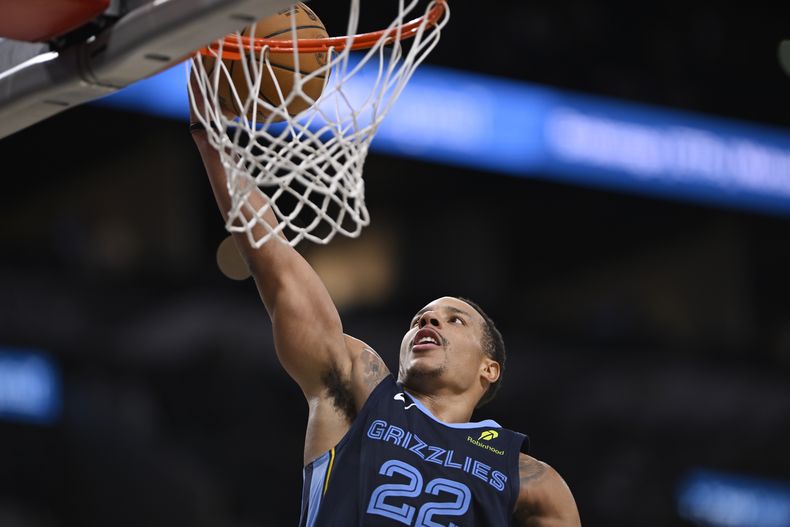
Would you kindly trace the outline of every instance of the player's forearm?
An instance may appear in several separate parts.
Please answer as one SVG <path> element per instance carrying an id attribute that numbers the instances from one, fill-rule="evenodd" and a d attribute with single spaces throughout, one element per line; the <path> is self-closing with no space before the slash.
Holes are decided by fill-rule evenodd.
<path id="1" fill-rule="evenodd" d="M 335 360 L 334 353 L 342 350 L 343 341 L 341 321 L 330 295 L 318 276 L 306 260 L 288 244 L 272 239 L 259 248 L 252 247 L 245 234 L 236 233 L 233 238 L 253 274 L 262 300 L 272 320 L 278 357 L 285 368 L 306 390 L 320 382 L 320 374 Z M 217 204 L 226 219 L 231 201 L 227 187 L 227 175 L 217 152 L 207 139 L 205 131 L 197 131 L 193 136 L 204 163 Z M 260 210 L 266 206 L 267 197 L 257 187 L 250 189 L 249 203 L 252 209 Z M 275 227 L 278 221 L 270 208 L 263 217 L 270 227 Z M 252 233 L 258 238 L 267 232 L 263 226 L 256 226 L 259 231 Z"/>
<path id="2" fill-rule="evenodd" d="M 262 288 L 261 293 L 268 308 L 273 302 L 274 298 L 270 298 L 277 290 L 281 281 L 292 268 L 288 265 L 288 259 L 300 259 L 299 255 L 288 245 L 273 240 L 259 248 L 252 247 L 245 234 L 236 234 L 234 237 L 236 244 L 258 283 Z M 205 132 L 199 131 L 192 134 L 202 158 L 216 202 L 225 222 L 232 204 L 227 185 L 227 175 L 217 152 L 208 140 Z M 261 210 L 266 206 L 266 197 L 256 187 L 249 190 L 252 194 L 249 198 L 250 209 Z M 267 209 L 262 219 L 273 229 L 278 223 L 272 209 Z M 263 237 L 267 231 L 263 225 L 255 225 L 253 235 L 257 238 Z M 248 220 L 252 218 L 253 210 L 243 211 Z"/>
<path id="3" fill-rule="evenodd" d="M 234 237 L 236 243 L 255 277 L 267 308 L 273 308 L 280 303 L 280 292 L 287 292 L 287 298 L 293 302 L 294 296 L 301 305 L 298 292 L 303 291 L 313 307 L 328 304 L 332 306 L 331 312 L 335 312 L 332 302 L 323 284 L 313 270 L 297 251 L 287 244 L 272 239 L 259 248 L 253 247 L 245 234 L 238 233 Z M 202 157 L 216 201 L 225 219 L 232 204 L 227 187 L 227 176 L 218 154 L 207 138 L 205 132 L 196 132 L 193 136 Z M 272 210 L 266 207 L 268 198 L 256 187 L 251 183 L 252 187 L 248 199 L 250 210 L 243 212 L 248 220 L 252 219 L 254 212 L 266 209 L 262 219 L 272 228 L 276 227 L 278 222 Z M 258 224 L 253 232 L 255 238 L 260 238 L 268 232 L 266 227 Z M 299 306 L 303 309 L 310 307 L 303 305 Z"/>
<path id="4" fill-rule="evenodd" d="M 232 204 L 230 195 L 227 186 L 227 175 L 220 158 L 214 147 L 209 142 L 205 132 L 199 131 L 192 134 L 206 169 L 213 192 L 219 208 L 225 220 Z M 256 188 L 251 188 L 252 194 L 249 198 L 249 205 L 257 211 L 261 209 L 266 205 L 266 197 Z M 272 210 L 268 208 L 262 218 L 272 227 L 276 226 L 278 222 Z M 259 230 L 255 234 L 262 236 L 266 233 L 265 229 L 262 225 L 255 228 Z M 249 219 L 253 215 L 251 210 L 245 212 Z"/>

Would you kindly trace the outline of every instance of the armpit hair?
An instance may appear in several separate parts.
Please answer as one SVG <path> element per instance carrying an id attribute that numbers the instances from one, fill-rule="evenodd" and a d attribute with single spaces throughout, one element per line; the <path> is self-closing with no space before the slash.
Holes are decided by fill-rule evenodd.
<path id="1" fill-rule="evenodd" d="M 344 414 L 350 423 L 356 418 L 356 409 L 349 379 L 345 379 L 335 367 L 332 367 L 323 375 L 322 380 L 327 390 L 328 394 L 331 398 L 335 407 Z"/>

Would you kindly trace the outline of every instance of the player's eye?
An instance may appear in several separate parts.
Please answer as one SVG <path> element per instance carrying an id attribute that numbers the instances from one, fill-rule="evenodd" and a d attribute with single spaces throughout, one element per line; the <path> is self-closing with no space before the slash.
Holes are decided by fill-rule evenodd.
<path id="1" fill-rule="evenodd" d="M 450 322 L 451 322 L 454 324 L 459 324 L 464 325 L 465 323 L 463 319 L 457 316 L 453 316 L 450 318 Z"/>

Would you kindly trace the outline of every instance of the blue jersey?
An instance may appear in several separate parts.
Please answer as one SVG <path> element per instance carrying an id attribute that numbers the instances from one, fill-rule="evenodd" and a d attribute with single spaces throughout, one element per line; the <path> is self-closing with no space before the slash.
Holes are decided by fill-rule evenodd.
<path id="1" fill-rule="evenodd" d="M 501 428 L 494 420 L 472 423 L 446 424 L 435 418 L 420 402 L 413 398 L 389 375 L 373 391 L 347 433 L 337 446 L 305 467 L 300 527 L 352 527 L 365 526 L 388 527 L 465 527 L 477 526 L 504 527 L 512 524 L 512 516 L 519 489 L 518 462 L 520 452 L 529 446 L 526 435 Z"/>

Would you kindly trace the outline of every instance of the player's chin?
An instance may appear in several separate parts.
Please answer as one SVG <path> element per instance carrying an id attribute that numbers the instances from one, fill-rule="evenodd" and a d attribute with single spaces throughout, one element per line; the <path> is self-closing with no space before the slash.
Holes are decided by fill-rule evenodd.
<path id="1" fill-rule="evenodd" d="M 406 370 L 406 378 L 415 380 L 420 379 L 430 379 L 440 377 L 444 371 L 443 363 L 435 358 L 424 356 L 419 357 L 413 357 Z"/>
<path id="2" fill-rule="evenodd" d="M 413 352 L 408 355 L 408 368 L 411 369 L 415 368 L 420 369 L 431 369 L 440 366 L 443 361 L 441 355 L 432 351 L 430 352 Z"/>

